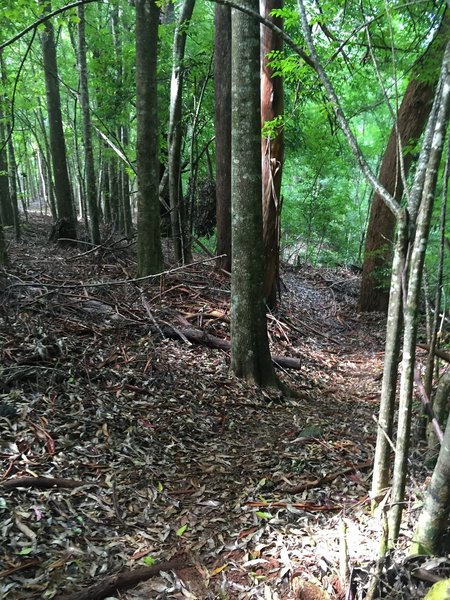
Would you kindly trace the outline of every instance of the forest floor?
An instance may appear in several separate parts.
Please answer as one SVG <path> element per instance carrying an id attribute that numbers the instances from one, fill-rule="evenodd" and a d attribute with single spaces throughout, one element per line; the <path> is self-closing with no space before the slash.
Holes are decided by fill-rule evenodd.
<path id="1" fill-rule="evenodd" d="M 36 215 L 25 227 L 22 242 L 9 241 L 10 266 L 6 276 L 0 274 L 0 459 L 0 597 L 5 598 L 94 598 L 287 599 L 363 598 L 369 570 L 376 560 L 382 524 L 370 515 L 369 493 L 383 358 L 384 320 L 380 314 L 362 315 L 356 311 L 358 276 L 346 269 L 283 268 L 280 308 L 268 318 L 272 353 L 297 358 L 292 368 L 278 369 L 282 380 L 295 392 L 288 400 L 257 389 L 231 376 L 228 352 L 189 341 L 189 331 L 202 330 L 221 339 L 229 339 L 230 278 L 214 271 L 214 262 L 201 262 L 144 282 L 106 284 L 131 279 L 135 274 L 134 245 L 111 238 L 97 250 L 83 244 L 61 248 L 47 242 L 50 222 Z M 420 506 L 416 501 L 427 473 L 416 469 L 409 483 L 398 558 L 409 543 Z M 410 576 L 405 560 L 402 577 L 392 577 L 382 597 L 421 598 L 426 585 Z"/>

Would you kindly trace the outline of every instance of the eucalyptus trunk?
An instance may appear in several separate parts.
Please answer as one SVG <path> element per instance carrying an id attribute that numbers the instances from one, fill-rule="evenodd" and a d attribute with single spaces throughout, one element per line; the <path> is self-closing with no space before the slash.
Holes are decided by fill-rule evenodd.
<path id="1" fill-rule="evenodd" d="M 215 8 L 215 58 L 214 69 L 215 103 L 216 186 L 217 255 L 225 255 L 217 260 L 217 268 L 231 272 L 231 8 L 216 3 Z"/>
<path id="2" fill-rule="evenodd" d="M 136 0 L 136 97 L 137 119 L 137 157 L 138 217 L 137 236 L 138 276 L 144 276 L 157 273 L 162 269 L 162 254 L 160 232 L 159 188 L 158 128 L 157 121 L 157 62 L 158 40 L 159 10 L 156 0 Z"/>
<path id="3" fill-rule="evenodd" d="M 181 158 L 183 131 L 182 120 L 182 101 L 184 74 L 184 67 L 183 62 L 185 54 L 187 31 L 196 0 L 184 0 L 174 36 L 173 62 L 170 93 L 170 103 L 168 141 L 169 190 L 171 214 L 171 226 L 176 260 L 185 263 L 191 262 L 191 246 L 187 223 L 186 207 L 183 197 L 181 175 Z"/>
<path id="4" fill-rule="evenodd" d="M 85 183 L 86 198 L 89 216 L 89 227 L 91 242 L 95 244 L 100 244 L 99 212 L 97 200 L 97 192 L 96 177 L 94 165 L 92 138 L 92 131 L 89 100 L 88 72 L 87 68 L 86 47 L 85 20 L 85 10 L 84 5 L 80 5 L 77 10 L 78 14 L 78 57 L 80 81 L 80 102 L 82 114 L 82 124 L 84 151 Z"/>
<path id="5" fill-rule="evenodd" d="M 281 189 L 284 146 L 283 124 L 276 127 L 271 127 L 273 134 L 262 138 L 262 184 L 263 232 L 265 261 L 264 290 L 266 302 L 270 308 L 275 308 L 279 286 L 280 223 L 281 217 Z M 262 127 L 266 123 L 282 117 L 284 112 L 283 83 L 281 76 L 273 76 L 273 70 L 269 65 L 268 52 L 283 52 L 283 38 L 277 33 L 263 25 L 261 29 L 261 109 Z M 282 18 L 270 16 L 273 9 L 283 9 L 283 0 L 260 0 L 260 9 L 261 15 L 282 29 L 283 23 Z"/>
<path id="6" fill-rule="evenodd" d="M 232 200 L 232 255 L 231 336 L 231 367 L 236 375 L 263 387 L 277 387 L 278 383 L 271 359 L 268 340 L 263 281 L 264 276 L 262 206 L 260 111 L 260 74 L 259 24 L 251 17 L 233 8 L 232 13 L 232 169 L 231 178 Z M 241 4 L 246 8 L 258 11 L 258 0 L 243 0 Z"/>
<path id="7" fill-rule="evenodd" d="M 58 218 L 64 222 L 64 237 L 76 238 L 76 218 L 73 203 L 72 191 L 68 171 L 66 146 L 63 128 L 58 74 L 56 49 L 54 33 L 54 29 L 51 20 L 47 20 L 43 26 L 44 30 L 41 37 L 47 104 L 49 133 L 55 186 L 55 192 Z M 39 0 L 45 12 L 50 12 L 51 8 L 48 0 Z M 55 238 L 60 237 L 56 233 Z"/>
<path id="8" fill-rule="evenodd" d="M 429 64 L 441 62 L 445 46 L 449 38 L 450 24 L 446 11 L 442 20 L 441 25 L 427 50 L 414 67 L 413 75 L 407 87 L 397 114 L 395 123 L 391 132 L 379 173 L 379 180 L 397 201 L 401 201 L 404 191 L 404 185 L 402 174 L 406 177 L 413 162 L 413 153 L 406 148 L 421 137 L 429 115 L 439 76 L 439 69 L 430 72 Z M 389 292 L 383 284 L 383 270 L 389 269 L 391 263 L 395 224 L 395 217 L 378 193 L 373 195 L 365 244 L 363 268 L 359 301 L 359 308 L 363 311 L 387 311 Z M 426 65 L 427 76 L 423 73 Z"/>

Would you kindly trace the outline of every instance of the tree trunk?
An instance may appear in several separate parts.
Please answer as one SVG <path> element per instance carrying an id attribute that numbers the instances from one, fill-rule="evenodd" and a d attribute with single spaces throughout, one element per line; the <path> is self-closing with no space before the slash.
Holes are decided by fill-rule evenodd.
<path id="1" fill-rule="evenodd" d="M 159 190 L 158 126 L 157 121 L 157 61 L 158 39 L 159 9 L 155 0 L 136 0 L 136 96 L 137 118 L 137 156 L 138 216 L 137 250 L 138 256 L 138 276 L 144 276 L 156 273 L 162 269 L 162 254 L 160 232 Z"/>
<path id="2" fill-rule="evenodd" d="M 132 236 L 132 216 L 130 198 L 129 176 L 126 167 L 122 163 L 121 168 L 121 202 L 123 226 L 123 231 L 126 236 Z M 128 127 L 122 125 L 121 130 L 121 141 L 124 149 L 126 149 L 129 143 L 129 134 Z"/>
<path id="3" fill-rule="evenodd" d="M 260 110 L 260 77 L 259 24 L 252 18 L 238 10 L 232 9 L 232 173 L 231 178 L 233 223 L 232 232 L 231 357 L 232 370 L 237 376 L 264 387 L 277 387 L 278 383 L 271 360 L 268 340 L 263 283 L 264 274 L 262 210 Z M 258 0 L 242 0 L 242 6 L 258 11 Z"/>
<path id="4" fill-rule="evenodd" d="M 57 66 L 56 48 L 52 23 L 50 19 L 43 24 L 44 30 L 41 38 L 45 78 L 50 144 L 52 159 L 58 217 L 64 225 L 64 237 L 76 238 L 76 220 L 68 171 L 66 153 L 66 147 L 63 128 Z M 49 0 L 39 0 L 45 13 L 51 11 Z"/>
<path id="5" fill-rule="evenodd" d="M 8 265 L 8 259 L 5 242 L 3 228 L 1 224 L 0 225 L 0 269 L 5 269 Z"/>
<path id="6" fill-rule="evenodd" d="M 429 114 L 439 74 L 435 73 L 434 81 L 423 79 L 423 66 L 430 61 L 440 62 L 449 33 L 449 23 L 445 14 L 442 23 L 433 41 L 426 52 L 415 67 L 414 75 L 408 85 L 399 109 L 396 122 L 392 129 L 379 173 L 379 180 L 395 199 L 400 201 L 403 195 L 404 189 L 401 173 L 398 152 L 400 138 L 403 150 L 421 137 Z M 374 194 L 372 202 L 366 237 L 362 277 L 359 301 L 359 310 L 364 311 L 387 311 L 389 291 L 383 283 L 385 276 L 383 272 L 389 270 L 392 259 L 392 249 L 395 227 L 395 217 L 378 194 Z M 404 174 L 407 175 L 413 160 L 412 151 L 403 151 Z"/>
<path id="7" fill-rule="evenodd" d="M 450 419 L 448 419 L 443 442 L 441 446 L 438 458 L 425 499 L 425 502 L 418 521 L 411 551 L 414 554 L 424 554 L 433 555 L 441 553 L 440 543 L 447 528 L 450 511 Z"/>
<path id="8" fill-rule="evenodd" d="M 215 99 L 216 187 L 217 255 L 226 255 L 217 260 L 217 268 L 231 272 L 231 8 L 216 4 L 215 9 L 215 63 L 214 67 Z"/>
<path id="9" fill-rule="evenodd" d="M 431 145 L 431 150 L 427 166 L 421 197 L 414 242 L 412 247 L 407 280 L 408 284 L 404 314 L 404 328 L 402 370 L 399 399 L 399 413 L 390 510 L 389 517 L 389 542 L 391 546 L 396 542 L 399 533 L 406 480 L 408 454 L 409 450 L 413 385 L 417 328 L 418 303 L 425 255 L 434 200 L 437 179 L 450 112 L 450 41 L 445 49 L 437 95 L 439 103 Z"/>
<path id="10" fill-rule="evenodd" d="M 97 200 L 97 190 L 92 143 L 92 132 L 89 101 L 89 94 L 86 49 L 85 22 L 85 10 L 84 5 L 80 5 L 77 10 L 78 14 L 78 57 L 80 80 L 80 102 L 82 114 L 82 125 L 83 135 L 86 190 L 86 197 L 89 216 L 89 228 L 91 241 L 95 244 L 100 244 L 99 214 Z"/>
<path id="11" fill-rule="evenodd" d="M 15 152 L 11 134 L 9 132 L 10 126 L 10 120 L 7 115 L 8 107 L 5 96 L 5 102 L 0 101 L 4 106 L 0 106 L 0 115 L 3 109 L 5 113 L 4 121 L 5 131 L 7 138 L 6 160 L 8 168 L 9 196 L 12 214 L 16 241 L 20 239 L 21 232 L 20 225 L 20 218 L 18 205 L 17 186 L 17 168 L 15 156 Z M 6 90 L 8 77 L 7 78 L 6 67 L 3 58 L 3 52 L 0 50 L 0 62 L 1 80 L 5 91 Z"/>
<path id="12" fill-rule="evenodd" d="M 374 509 L 382 496 L 386 493 L 389 484 L 391 465 L 391 447 L 390 442 L 392 435 L 398 372 L 398 365 L 402 324 L 402 279 L 404 271 L 408 242 L 408 226 L 406 218 L 398 220 L 398 229 L 391 275 L 390 294 L 386 327 L 385 353 L 383 375 L 378 422 L 377 436 L 372 483 L 372 505 Z"/>
<path id="13" fill-rule="evenodd" d="M 170 105 L 168 143 L 169 190 L 171 214 L 171 226 L 176 260 L 183 263 L 191 262 L 190 236 L 188 232 L 186 208 L 182 192 L 181 169 L 181 156 L 183 131 L 182 124 L 182 102 L 184 71 L 183 63 L 185 50 L 188 24 L 194 8 L 195 0 L 184 0 L 174 36 L 173 63 L 170 93 Z"/>
<path id="14" fill-rule="evenodd" d="M 448 417 L 450 396 L 450 372 L 448 371 L 443 374 L 438 384 L 433 401 L 433 409 L 436 419 L 442 427 Z M 427 462 L 430 461 L 435 460 L 439 450 L 439 442 L 433 427 L 430 425 L 427 434 Z"/>
<path id="15" fill-rule="evenodd" d="M 7 144 L 5 143 L 7 134 L 4 126 L 3 107 L 0 99 L 0 221 L 3 226 L 10 226 L 14 224 L 14 218 L 9 187 L 7 153 L 6 148 Z"/>
<path id="16" fill-rule="evenodd" d="M 274 308 L 276 304 L 279 281 L 280 226 L 281 210 L 281 188 L 284 145 L 283 125 L 274 128 L 274 132 L 271 136 L 262 138 L 262 195 L 265 266 L 264 287 L 266 302 L 270 308 Z M 283 85 L 281 76 L 273 77 L 273 71 L 268 65 L 267 53 L 275 51 L 283 52 L 283 41 L 282 37 L 266 27 L 261 25 L 261 111 L 262 127 L 267 122 L 282 117 L 284 110 Z M 270 16 L 271 10 L 283 8 L 283 0 L 260 0 L 260 11 L 262 16 L 275 23 L 281 29 L 283 25 L 282 19 Z"/>

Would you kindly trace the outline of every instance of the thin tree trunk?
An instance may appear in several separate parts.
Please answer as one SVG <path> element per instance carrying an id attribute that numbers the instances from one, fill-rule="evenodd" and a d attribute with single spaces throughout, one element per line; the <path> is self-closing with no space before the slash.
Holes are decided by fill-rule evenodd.
<path id="1" fill-rule="evenodd" d="M 89 215 L 89 228 L 91 241 L 95 244 L 100 244 L 99 214 L 98 210 L 96 178 L 94 164 L 92 141 L 92 132 L 89 99 L 88 77 L 86 51 L 85 18 L 85 10 L 84 5 L 80 5 L 77 10 L 78 16 L 78 56 L 80 80 L 80 103 L 82 114 L 82 122 L 84 153 L 86 199 Z"/>
<path id="2" fill-rule="evenodd" d="M 262 138 L 262 183 L 263 225 L 265 264 L 264 289 L 266 302 L 270 308 L 275 308 L 279 283 L 280 226 L 281 212 L 281 189 L 284 148 L 284 140 L 283 125 L 274 128 L 273 135 Z M 283 52 L 283 40 L 281 36 L 264 26 L 261 26 L 261 109 L 262 127 L 266 123 L 282 116 L 284 111 L 283 85 L 282 78 L 273 76 L 273 71 L 268 65 L 269 60 L 267 54 L 274 51 Z M 283 0 L 260 0 L 260 11 L 262 16 L 273 22 L 282 30 L 283 24 L 281 18 L 271 16 L 271 10 L 283 8 Z"/>
<path id="3" fill-rule="evenodd" d="M 129 176 L 125 165 L 121 165 L 121 200 L 123 219 L 123 229 L 126 236 L 131 236 L 133 228 L 130 195 Z M 128 127 L 122 125 L 121 130 L 121 141 L 124 148 L 126 148 L 129 143 L 129 134 Z"/>
<path id="4" fill-rule="evenodd" d="M 217 262 L 217 268 L 231 272 L 231 8 L 215 4 L 215 63 L 214 67 L 215 99 L 215 126 L 216 160 L 216 202 L 217 244 L 216 251 L 217 255 L 223 255 Z"/>
<path id="5" fill-rule="evenodd" d="M 409 450 L 413 383 L 414 375 L 418 303 L 424 262 L 439 166 L 441 160 L 446 129 L 448 124 L 450 108 L 450 43 L 448 43 L 444 53 L 440 82 L 438 86 L 439 110 L 436 117 L 436 122 L 421 197 L 414 242 L 411 253 L 406 301 L 405 306 L 402 371 L 399 400 L 399 413 L 391 499 L 391 507 L 389 517 L 389 545 L 395 544 L 399 533 L 406 480 L 408 454 Z"/>
<path id="6" fill-rule="evenodd" d="M 173 63 L 170 93 L 170 100 L 168 146 L 169 189 L 171 213 L 171 226 L 176 260 L 185 263 L 191 262 L 190 236 L 188 234 L 186 207 L 183 198 L 181 176 L 181 156 L 183 129 L 182 124 L 182 101 L 184 74 L 183 60 L 184 60 L 188 23 L 191 18 L 196 0 L 184 0 L 174 36 Z"/>
<path id="7" fill-rule="evenodd" d="M 405 265 L 408 242 L 408 227 L 406 218 L 398 221 L 398 228 L 391 276 L 390 295 L 386 328 L 385 355 L 380 403 L 372 485 L 372 503 L 373 509 L 377 505 L 381 495 L 385 493 L 389 485 L 391 464 L 391 448 L 390 441 L 392 437 L 394 411 L 397 385 L 399 355 L 402 326 L 402 281 Z"/>

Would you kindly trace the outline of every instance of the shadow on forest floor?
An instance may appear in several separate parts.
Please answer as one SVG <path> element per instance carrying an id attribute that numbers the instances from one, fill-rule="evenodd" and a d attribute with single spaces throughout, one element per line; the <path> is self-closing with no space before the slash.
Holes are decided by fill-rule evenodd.
<path id="1" fill-rule="evenodd" d="M 355 598 L 362 597 L 366 571 L 376 558 L 380 524 L 370 517 L 368 500 L 383 354 L 384 322 L 380 315 L 359 315 L 356 310 L 358 278 L 346 269 L 286 268 L 283 273 L 283 295 L 278 312 L 268 317 L 272 353 L 299 358 L 299 368 L 280 371 L 284 381 L 297 392 L 295 398 L 281 401 L 230 376 L 228 353 L 190 342 L 182 332 L 186 325 L 229 340 L 229 279 L 213 271 L 212 263 L 198 264 L 140 284 L 99 285 L 134 277 L 133 247 L 123 240 L 86 253 L 86 246 L 59 249 L 45 240 L 51 224 L 36 215 L 26 229 L 23 243 L 10 242 L 11 263 L 1 297 L 0 429 L 1 449 L 0 525 L 3 539 L 0 557 L 0 594 L 2 598 L 159 598 L 238 599 L 345 598 L 344 576 L 353 578 Z M 124 591 L 99 593 L 82 589 L 90 584 L 104 585 L 108 576 L 132 570 L 143 578 L 151 573 L 135 569 L 170 560 L 162 573 Z M 408 503 L 400 546 L 406 546 L 418 511 L 413 502 L 424 478 L 418 473 L 408 492 Z M 19 476 L 36 478 L 20 487 L 10 487 Z M 345 544 L 348 548 L 348 573 L 341 557 Z"/>

